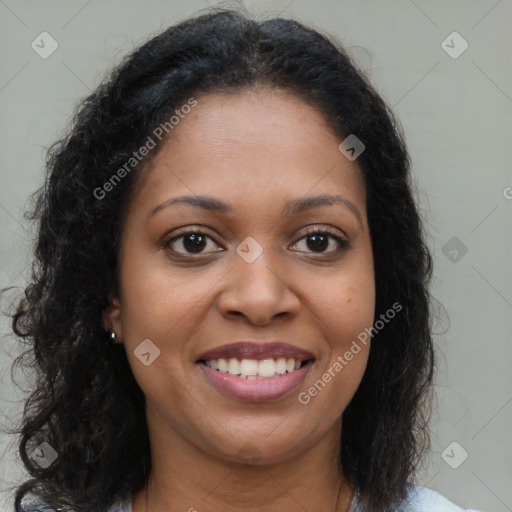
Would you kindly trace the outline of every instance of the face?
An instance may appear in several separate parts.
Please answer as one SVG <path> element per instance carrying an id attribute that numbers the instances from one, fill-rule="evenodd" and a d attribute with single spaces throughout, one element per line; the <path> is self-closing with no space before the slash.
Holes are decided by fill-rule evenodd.
<path id="1" fill-rule="evenodd" d="M 134 375 L 144 393 L 151 440 L 167 438 L 214 458 L 236 462 L 248 452 L 262 463 L 283 461 L 316 444 L 330 432 L 339 439 L 342 413 L 357 389 L 366 367 L 369 345 L 358 341 L 358 336 L 373 324 L 375 296 L 372 250 L 366 211 L 366 190 L 357 161 L 349 161 L 338 149 L 341 139 L 333 133 L 317 110 L 286 92 L 258 90 L 228 95 L 212 94 L 197 97 L 197 104 L 174 128 L 149 167 L 141 173 L 125 219 L 120 248 L 120 294 L 110 307 L 107 318 L 125 347 Z M 231 375 L 241 371 L 237 364 L 241 360 L 245 374 L 258 373 L 257 378 Z M 216 350 L 237 342 L 254 342 Z M 184 195 L 196 201 L 177 200 Z"/>

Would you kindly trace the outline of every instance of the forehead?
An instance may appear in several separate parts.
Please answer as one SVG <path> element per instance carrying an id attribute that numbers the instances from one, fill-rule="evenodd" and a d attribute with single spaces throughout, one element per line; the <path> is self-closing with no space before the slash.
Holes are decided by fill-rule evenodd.
<path id="1" fill-rule="evenodd" d="M 197 105 L 186 114 L 182 115 L 164 140 L 150 167 L 144 171 L 138 186 L 139 195 L 159 201 L 166 200 L 170 192 L 193 194 L 206 194 L 224 198 L 231 203 L 258 198 L 260 202 L 279 200 L 278 194 L 285 199 L 323 193 L 342 193 L 365 209 L 366 196 L 362 172 L 355 161 L 349 161 L 337 148 L 343 138 L 333 131 L 319 111 L 299 98 L 280 90 L 245 90 L 241 92 L 226 94 L 204 94 L 196 97 Z"/>

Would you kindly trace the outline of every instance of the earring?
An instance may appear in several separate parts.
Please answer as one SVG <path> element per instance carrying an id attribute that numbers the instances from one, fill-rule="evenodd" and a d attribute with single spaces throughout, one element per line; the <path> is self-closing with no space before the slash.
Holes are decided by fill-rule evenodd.
<path id="1" fill-rule="evenodd" d="M 110 338 L 112 343 L 115 343 L 117 339 L 117 337 L 114 331 L 113 330 L 110 334 Z"/>

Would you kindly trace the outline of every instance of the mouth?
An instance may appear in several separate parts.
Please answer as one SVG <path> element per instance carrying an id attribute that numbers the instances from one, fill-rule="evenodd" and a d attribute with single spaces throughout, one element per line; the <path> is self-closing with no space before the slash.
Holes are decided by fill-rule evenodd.
<path id="1" fill-rule="evenodd" d="M 254 380 L 277 379 L 301 369 L 305 365 L 314 361 L 314 359 L 300 360 L 292 358 L 271 358 L 259 360 L 253 359 L 245 359 L 239 360 L 236 358 L 225 359 L 220 357 L 219 359 L 199 360 L 197 363 L 216 371 L 238 377 L 245 380 Z"/>
<path id="2" fill-rule="evenodd" d="M 310 352 L 291 345 L 279 342 L 256 343 L 246 342 L 241 342 L 219 347 L 202 354 L 196 363 L 209 382 L 219 390 L 231 396 L 242 400 L 259 401 L 275 400 L 289 394 L 301 384 L 307 373 L 314 363 L 315 359 Z"/>

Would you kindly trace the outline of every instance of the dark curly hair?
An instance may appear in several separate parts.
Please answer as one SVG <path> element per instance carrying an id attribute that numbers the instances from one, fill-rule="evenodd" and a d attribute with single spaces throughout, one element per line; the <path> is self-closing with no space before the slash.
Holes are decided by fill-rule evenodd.
<path id="1" fill-rule="evenodd" d="M 344 412 L 340 456 L 343 472 L 372 511 L 389 510 L 402 500 L 429 444 L 428 430 L 434 362 L 431 328 L 431 296 L 428 289 L 433 263 L 424 238 L 421 219 L 413 198 L 409 158 L 399 122 L 337 41 L 295 21 L 278 18 L 258 21 L 236 10 L 221 9 L 199 14 L 163 31 L 129 54 L 80 106 L 66 135 L 48 150 L 46 183 L 35 195 L 29 218 L 37 221 L 38 231 L 30 282 L 12 312 L 14 332 L 28 348 L 12 364 L 29 368 L 37 378 L 17 430 L 21 459 L 32 478 L 16 488 L 15 512 L 25 512 L 24 497 L 32 493 L 56 508 L 65 504 L 78 511 L 106 511 L 118 499 L 123 499 L 144 487 L 151 469 L 150 446 L 144 406 L 144 396 L 131 371 L 123 345 L 109 343 L 102 317 L 105 309 L 118 290 L 118 252 L 121 228 L 137 177 L 150 164 L 150 156 L 99 200 L 97 190 L 139 149 L 155 128 L 193 95 L 211 92 L 235 93 L 258 85 L 287 91 L 319 110 L 341 140 L 354 133 L 367 147 L 357 160 L 366 183 L 368 216 L 375 268 L 376 320 L 396 301 L 404 307 L 398 319 L 373 335 L 367 368 L 356 394 Z M 38 466 L 29 455 L 43 440 L 58 448 L 58 459 L 46 469 Z"/>

